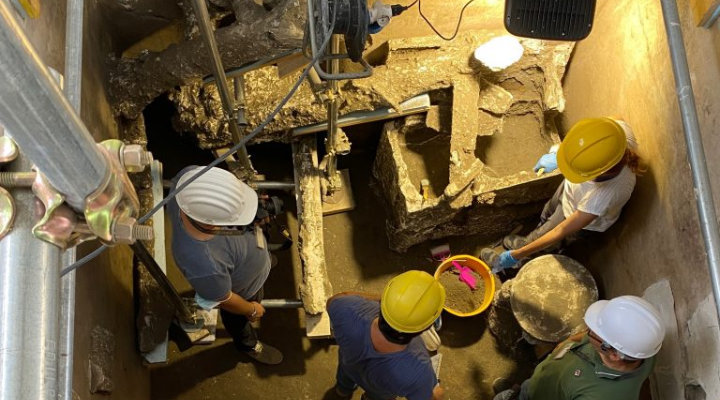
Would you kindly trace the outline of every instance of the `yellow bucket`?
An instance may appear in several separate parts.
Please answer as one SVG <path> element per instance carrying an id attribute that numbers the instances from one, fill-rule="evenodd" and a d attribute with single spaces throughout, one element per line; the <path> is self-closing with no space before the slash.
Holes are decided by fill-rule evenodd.
<path id="1" fill-rule="evenodd" d="M 488 308 L 492 301 L 495 293 L 495 280 L 489 267 L 481 260 L 469 255 L 458 255 L 445 259 L 435 271 L 434 277 L 439 280 L 440 275 L 447 270 L 452 267 L 452 260 L 463 266 L 470 268 L 476 272 L 483 279 L 485 287 L 485 292 L 483 302 L 478 308 L 473 311 L 463 313 L 450 308 L 445 305 L 443 309 L 454 315 L 461 317 L 467 317 L 476 315 Z"/>

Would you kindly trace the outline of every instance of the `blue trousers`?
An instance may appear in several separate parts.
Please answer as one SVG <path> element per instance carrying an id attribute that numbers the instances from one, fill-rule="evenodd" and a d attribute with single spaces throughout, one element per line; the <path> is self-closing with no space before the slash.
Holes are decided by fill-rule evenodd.
<path id="1" fill-rule="evenodd" d="M 354 382 L 352 378 L 347 375 L 343 370 L 342 364 L 339 360 L 336 375 L 337 387 L 342 394 L 346 394 L 351 395 L 359 386 Z M 395 397 L 391 398 L 384 397 L 381 395 L 374 394 L 366 390 L 362 397 L 362 400 L 395 400 Z"/>

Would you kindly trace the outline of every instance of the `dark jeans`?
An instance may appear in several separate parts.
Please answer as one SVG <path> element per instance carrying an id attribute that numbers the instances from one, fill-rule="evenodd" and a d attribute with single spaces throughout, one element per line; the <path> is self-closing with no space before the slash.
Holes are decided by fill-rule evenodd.
<path id="1" fill-rule="evenodd" d="M 358 386 L 343 370 L 342 365 L 339 360 L 336 376 L 337 386 L 340 391 L 344 394 L 352 394 L 356 390 Z M 390 399 L 384 398 L 373 394 L 366 391 L 362 396 L 362 400 L 394 400 L 397 398 L 394 397 Z"/>
<path id="2" fill-rule="evenodd" d="M 541 214 L 540 222 L 536 229 L 525 237 L 526 243 L 532 242 L 558 226 L 565 218 L 562 208 L 562 196 L 564 189 L 564 180 L 559 186 L 552 198 L 546 203 Z M 534 256 L 538 256 L 543 254 L 562 253 L 569 246 L 579 240 L 589 240 L 595 237 L 598 232 L 582 229 L 565 237 L 560 241 L 543 250 Z"/>
<path id="3" fill-rule="evenodd" d="M 235 314 L 220 308 L 220 312 L 224 327 L 231 336 L 235 346 L 240 352 L 245 352 L 253 350 L 258 341 L 256 332 L 245 315 Z M 260 302 L 263 297 L 263 288 L 254 297 L 245 300 Z"/>

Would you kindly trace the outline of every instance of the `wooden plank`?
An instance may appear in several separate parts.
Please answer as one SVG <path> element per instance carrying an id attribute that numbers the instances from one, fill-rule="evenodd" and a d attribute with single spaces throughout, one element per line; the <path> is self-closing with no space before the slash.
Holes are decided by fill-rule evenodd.
<path id="1" fill-rule="evenodd" d="M 354 199 L 350 180 L 349 171 L 347 168 L 339 171 L 341 178 L 342 187 L 340 188 L 330 196 L 325 196 L 323 203 L 323 215 L 329 215 L 349 211 L 354 209 L 356 205 Z"/>
<path id="2" fill-rule="evenodd" d="M 306 329 L 308 336 L 319 337 L 329 335 L 329 322 L 323 321 L 325 313 L 325 301 L 333 291 L 327 274 L 324 251 L 323 226 L 323 207 L 321 197 L 321 187 L 320 180 L 321 172 L 318 168 L 317 147 L 315 135 L 309 135 L 292 144 L 295 181 L 297 189 L 296 198 L 299 221 L 298 247 L 302 268 L 302 283 L 300 287 L 300 292 L 304 307 L 308 315 Z"/>
<path id="3" fill-rule="evenodd" d="M 154 237 L 153 256 L 162 270 L 167 274 L 166 260 L 165 233 L 165 212 L 158 212 L 153 215 L 152 219 L 154 232 Z M 162 165 L 158 160 L 154 160 L 151 165 L 152 193 L 153 207 L 157 205 L 163 198 Z M 165 340 L 157 345 L 152 351 L 142 354 L 145 360 L 149 363 L 162 363 L 167 362 L 167 356 L 168 336 L 166 333 Z"/>
<path id="4" fill-rule="evenodd" d="M 319 339 L 328 338 L 332 337 L 330 326 L 330 322 L 328 314 L 324 312 L 316 315 L 306 314 L 305 323 L 306 321 L 306 334 L 308 338 L 315 339 Z"/>
<path id="5" fill-rule="evenodd" d="M 278 77 L 282 79 L 286 76 L 296 71 L 305 67 L 310 61 L 304 56 L 302 52 L 298 52 L 282 58 L 277 61 Z"/>

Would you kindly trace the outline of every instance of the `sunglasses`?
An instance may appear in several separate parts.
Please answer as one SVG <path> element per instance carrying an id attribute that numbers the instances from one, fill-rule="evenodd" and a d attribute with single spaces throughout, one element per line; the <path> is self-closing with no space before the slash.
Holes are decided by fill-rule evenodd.
<path id="1" fill-rule="evenodd" d="M 600 343 L 600 349 L 603 351 L 608 351 L 614 349 L 613 347 L 606 342 L 591 330 L 588 330 L 588 337 Z"/>

